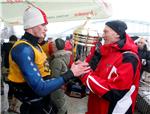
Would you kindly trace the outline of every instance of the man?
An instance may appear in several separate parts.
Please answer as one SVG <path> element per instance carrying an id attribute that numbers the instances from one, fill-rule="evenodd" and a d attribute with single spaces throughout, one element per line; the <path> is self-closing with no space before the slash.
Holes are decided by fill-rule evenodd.
<path id="1" fill-rule="evenodd" d="M 5 43 L 3 43 L 2 47 L 2 51 L 1 52 L 4 56 L 3 60 L 4 58 L 4 67 L 8 69 L 9 67 L 9 62 L 8 55 L 9 57 L 9 52 L 14 44 L 17 40 L 17 37 L 15 35 L 11 35 L 9 38 L 9 42 Z"/>
<path id="2" fill-rule="evenodd" d="M 91 53 L 91 55 L 88 55 L 93 57 L 87 57 L 92 59 L 89 59 L 85 60 L 88 62 L 92 69 L 93 70 L 82 77 L 82 81 L 91 91 L 89 95 L 88 104 L 88 110 L 86 114 L 133 114 L 134 112 L 134 108 L 138 91 L 140 74 L 140 61 L 138 56 L 137 55 L 138 51 L 137 47 L 132 40 L 126 33 L 125 30 L 127 29 L 127 25 L 122 21 L 118 20 L 116 20 L 112 21 L 106 22 L 105 27 L 103 32 L 104 45 L 100 46 L 99 51 L 95 51 L 95 53 Z"/>
<path id="3" fill-rule="evenodd" d="M 8 94 L 5 89 L 5 91 L 3 91 L 7 94 L 5 95 L 4 96 L 4 102 L 6 97 L 6 102 L 7 102 L 8 99 L 9 105 L 9 109 L 7 110 L 12 111 L 13 111 L 17 112 L 16 108 L 17 109 L 16 105 L 11 105 L 15 103 L 16 104 L 18 104 L 16 100 L 13 96 L 13 90 L 11 86 L 12 85 L 9 85 L 8 77 L 9 67 L 9 53 L 12 47 L 17 40 L 17 37 L 15 35 L 11 35 L 9 38 L 9 42 L 3 43 L 1 50 L 2 60 L 2 81 L 3 85 L 6 87 L 8 86 Z M 3 83 L 3 82 L 7 82 L 5 83 Z M 4 103 L 6 104 L 8 103 L 6 103 Z"/>
<path id="4" fill-rule="evenodd" d="M 63 39 L 59 38 L 58 38 L 54 41 L 53 46 L 53 52 L 54 52 L 51 58 L 49 64 L 50 62 L 50 68 L 52 72 L 52 75 L 51 76 L 55 77 L 59 76 L 64 73 L 68 70 L 68 65 L 70 61 L 70 57 L 71 53 L 68 51 L 64 50 L 65 45 L 65 41 Z M 51 94 L 52 101 L 55 103 L 58 109 L 58 113 L 56 114 L 66 114 L 67 112 L 67 105 L 66 96 L 64 92 L 64 87 L 62 87 Z"/>
<path id="5" fill-rule="evenodd" d="M 148 40 L 144 39 L 146 38 L 141 38 L 138 36 L 133 36 L 130 38 L 132 38 L 134 42 L 138 47 L 138 54 L 141 60 L 142 65 L 141 72 L 141 77 L 143 75 L 143 71 L 149 72 L 150 74 L 150 50 L 147 48 L 149 47 L 148 44 L 149 44 Z"/>
<path id="6" fill-rule="evenodd" d="M 138 42 L 137 43 L 138 48 L 142 50 L 143 49 L 144 50 L 148 50 L 148 44 L 147 40 L 143 38 L 139 38 Z"/>
<path id="7" fill-rule="evenodd" d="M 39 39 L 41 42 L 40 38 L 45 38 L 47 29 L 46 26 L 48 23 L 46 16 L 46 14 L 40 9 L 36 7 L 29 7 L 29 8 L 25 10 L 23 19 L 24 23 L 25 34 L 22 36 L 21 40 L 17 41 L 14 45 L 10 53 L 9 58 L 10 66 L 10 70 L 8 79 L 10 80 L 12 85 L 13 85 L 15 93 L 15 97 L 19 99 L 22 103 L 20 110 L 21 114 L 56 114 L 57 110 L 51 101 L 49 97 L 50 95 L 48 94 L 59 88 L 68 81 L 75 76 L 79 76 L 82 74 L 87 73 L 89 68 L 86 63 L 78 62 L 77 63 L 72 65 L 70 70 L 69 70 L 58 78 L 48 79 L 48 78 L 50 74 L 49 65 L 46 59 L 47 59 L 46 55 L 38 43 Z"/>
<path id="8" fill-rule="evenodd" d="M 138 42 L 137 43 L 138 48 L 138 52 L 142 62 L 142 67 L 141 74 L 142 76 L 143 71 L 150 72 L 150 51 L 148 49 L 148 41 L 145 39 L 144 38 L 140 38 Z"/>

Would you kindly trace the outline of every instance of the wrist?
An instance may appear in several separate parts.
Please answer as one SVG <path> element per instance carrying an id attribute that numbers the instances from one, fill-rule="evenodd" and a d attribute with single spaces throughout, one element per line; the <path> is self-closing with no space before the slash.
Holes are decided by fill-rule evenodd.
<path id="1" fill-rule="evenodd" d="M 69 81 L 70 79 L 74 78 L 74 75 L 72 71 L 70 70 L 67 71 L 67 72 L 62 75 L 63 79 L 64 79 L 65 83 Z"/>

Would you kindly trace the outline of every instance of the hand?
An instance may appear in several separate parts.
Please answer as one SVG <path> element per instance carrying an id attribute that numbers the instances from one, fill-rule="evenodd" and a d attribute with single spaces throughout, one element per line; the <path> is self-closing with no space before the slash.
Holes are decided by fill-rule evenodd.
<path id="1" fill-rule="evenodd" d="M 73 63 L 71 67 L 71 71 L 72 71 L 75 77 L 78 77 L 82 75 L 83 74 L 87 73 L 91 70 L 88 63 L 87 62 L 83 62 L 78 60 L 77 62 Z"/>

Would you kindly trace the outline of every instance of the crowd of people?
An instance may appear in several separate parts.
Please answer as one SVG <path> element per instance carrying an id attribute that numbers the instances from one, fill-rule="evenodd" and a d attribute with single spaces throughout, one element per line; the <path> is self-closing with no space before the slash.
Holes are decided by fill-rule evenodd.
<path id="1" fill-rule="evenodd" d="M 104 28 L 102 37 L 104 41 L 104 44 L 93 47 L 91 51 L 84 61 L 74 60 L 72 52 L 73 48 L 73 44 L 72 42 L 73 36 L 71 35 L 66 37 L 66 42 L 62 38 L 58 38 L 54 40 L 51 37 L 48 41 L 44 41 L 46 34 L 48 21 L 46 15 L 42 9 L 35 7 L 31 7 L 26 9 L 23 15 L 24 28 L 25 32 L 21 39 L 17 40 L 17 37 L 13 35 L 10 38 L 10 42 L 5 44 L 5 43 L 1 46 L 2 68 L 2 75 L 1 85 L 8 84 L 9 86 L 8 98 L 6 96 L 6 101 L 10 104 L 13 103 L 21 102 L 20 109 L 18 113 L 23 114 L 67 114 L 66 97 L 65 91 L 66 89 L 66 85 L 71 79 L 78 78 L 90 91 L 88 98 L 87 110 L 86 114 L 133 114 L 135 109 L 136 99 L 138 92 L 140 78 L 144 72 L 150 72 L 150 50 L 148 50 L 148 42 L 143 38 L 138 37 L 138 41 L 135 40 L 126 33 L 127 27 L 126 23 L 120 20 L 113 20 L 106 22 Z M 9 111 L 9 108 L 17 113 L 17 109 L 11 109 L 9 104 L 7 108 L 2 111 Z M 148 82 L 147 78 L 143 77 L 144 80 Z M 101 44 L 99 39 L 99 42 L 96 43 Z M 15 98 L 15 101 L 11 99 Z M 10 99 L 9 102 L 7 100 Z"/>

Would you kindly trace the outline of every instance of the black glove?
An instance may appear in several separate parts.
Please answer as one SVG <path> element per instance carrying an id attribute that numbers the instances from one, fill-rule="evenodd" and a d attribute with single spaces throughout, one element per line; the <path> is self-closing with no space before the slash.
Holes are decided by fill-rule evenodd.
<path id="1" fill-rule="evenodd" d="M 97 64 L 98 64 L 101 57 L 101 56 L 100 52 L 96 50 L 93 57 L 92 58 L 89 63 L 89 64 L 93 71 L 94 70 L 95 70 L 97 66 Z"/>

